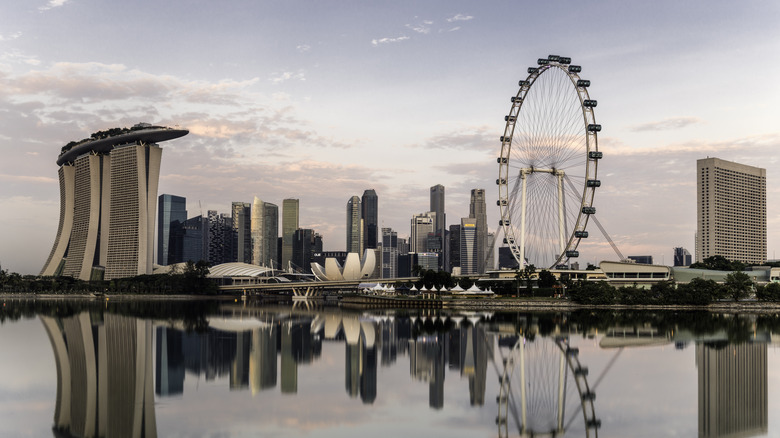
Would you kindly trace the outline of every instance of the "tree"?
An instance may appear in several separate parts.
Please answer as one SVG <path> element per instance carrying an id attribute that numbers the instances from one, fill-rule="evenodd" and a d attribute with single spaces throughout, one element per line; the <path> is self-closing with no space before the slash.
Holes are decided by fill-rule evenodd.
<path id="1" fill-rule="evenodd" d="M 527 264 L 522 271 L 520 269 L 516 275 L 517 280 L 521 283 L 524 281 L 526 285 L 527 294 L 531 296 L 533 292 L 532 287 L 532 281 L 531 279 L 536 270 L 535 266 L 532 264 Z"/>
<path id="2" fill-rule="evenodd" d="M 736 301 L 747 297 L 752 288 L 753 284 L 752 280 L 746 273 L 739 271 L 734 271 L 727 275 L 725 279 L 724 284 L 727 289 L 730 296 Z"/>
<path id="3" fill-rule="evenodd" d="M 540 288 L 552 288 L 557 282 L 556 277 L 549 271 L 544 269 L 539 272 L 539 277 L 538 284 Z"/>
<path id="4" fill-rule="evenodd" d="M 703 261 L 692 264 L 689 268 L 710 270 L 731 271 L 741 271 L 745 269 L 745 264 L 739 261 L 731 261 L 720 255 L 715 255 L 705 258 Z"/>
<path id="5" fill-rule="evenodd" d="M 757 287 L 756 295 L 759 300 L 766 301 L 780 301 L 780 283 L 772 282 L 764 286 Z"/>

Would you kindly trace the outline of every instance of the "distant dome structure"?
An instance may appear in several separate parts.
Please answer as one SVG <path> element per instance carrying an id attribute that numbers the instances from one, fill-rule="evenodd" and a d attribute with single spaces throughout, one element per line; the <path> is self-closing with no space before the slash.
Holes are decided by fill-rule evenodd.
<path id="1" fill-rule="evenodd" d="M 371 276 L 376 266 L 376 257 L 373 249 L 369 249 L 365 251 L 361 260 L 358 253 L 348 253 L 343 268 L 335 258 L 325 258 L 325 267 L 315 262 L 311 263 L 312 271 L 317 279 L 321 281 L 354 281 L 367 278 Z"/>
<path id="2" fill-rule="evenodd" d="M 249 277 L 266 276 L 273 272 L 273 269 L 267 267 L 256 265 L 239 262 L 232 262 L 216 265 L 210 268 L 209 271 L 208 277 L 212 278 L 233 277 Z"/>

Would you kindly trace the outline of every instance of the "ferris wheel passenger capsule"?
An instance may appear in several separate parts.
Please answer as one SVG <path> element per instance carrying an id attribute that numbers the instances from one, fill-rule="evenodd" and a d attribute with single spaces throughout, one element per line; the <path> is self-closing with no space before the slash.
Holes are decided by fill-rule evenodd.
<path id="1" fill-rule="evenodd" d="M 588 154 L 589 159 L 597 160 L 603 158 L 603 153 L 599 151 L 590 151 Z"/>
<path id="2" fill-rule="evenodd" d="M 577 83 L 577 87 L 586 88 L 590 86 L 590 80 L 578 80 Z"/>
<path id="3" fill-rule="evenodd" d="M 577 73 L 581 72 L 582 69 L 581 66 L 575 65 L 570 65 L 568 68 L 569 73 Z"/>
<path id="4" fill-rule="evenodd" d="M 538 65 L 548 65 L 550 61 L 550 60 L 543 58 L 539 58 L 537 61 Z"/>
<path id="5" fill-rule="evenodd" d="M 529 67 L 527 70 L 528 74 L 533 74 L 537 72 L 538 70 L 538 68 L 534 67 Z"/>
<path id="6" fill-rule="evenodd" d="M 593 108 L 597 106 L 597 100 L 596 100 L 587 99 L 583 101 L 583 106 L 590 108 Z"/>
<path id="7" fill-rule="evenodd" d="M 590 132 L 600 132 L 601 130 L 601 125 L 599 124 L 588 124 L 587 130 Z"/>

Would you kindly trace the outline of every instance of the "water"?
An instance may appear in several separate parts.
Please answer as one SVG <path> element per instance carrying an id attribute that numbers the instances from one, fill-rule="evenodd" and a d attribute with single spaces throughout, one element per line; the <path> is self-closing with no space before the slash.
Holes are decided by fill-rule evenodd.
<path id="1" fill-rule="evenodd" d="M 654 437 L 661 436 L 780 436 L 778 395 L 780 384 L 776 339 L 780 318 L 770 315 L 720 315 L 703 312 L 457 312 L 423 310 L 369 311 L 287 304 L 261 307 L 229 302 L 4 301 L 0 319 L 0 436 L 321 437 L 393 437 L 440 436 L 455 437 L 550 436 Z"/>

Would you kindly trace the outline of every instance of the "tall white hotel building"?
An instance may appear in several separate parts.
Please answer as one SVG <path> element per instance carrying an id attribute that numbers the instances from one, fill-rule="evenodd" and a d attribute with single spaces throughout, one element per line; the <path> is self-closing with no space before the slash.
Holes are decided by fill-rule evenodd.
<path id="1" fill-rule="evenodd" d="M 750 264 L 760 264 L 767 261 L 766 173 L 765 169 L 713 158 L 697 159 L 697 214 L 696 261 L 700 262 L 708 257 L 719 255 L 728 259 Z"/>
<path id="2" fill-rule="evenodd" d="M 115 129 L 95 134 L 88 140 L 66 146 L 58 158 L 60 191 L 60 216 L 58 230 L 52 250 L 41 272 L 45 276 L 69 276 L 83 280 L 122 278 L 151 273 L 153 265 L 154 233 L 158 184 L 162 150 L 156 143 L 184 136 L 189 131 L 139 124 L 128 130 Z"/>

